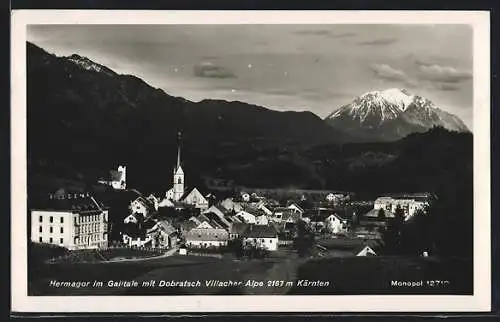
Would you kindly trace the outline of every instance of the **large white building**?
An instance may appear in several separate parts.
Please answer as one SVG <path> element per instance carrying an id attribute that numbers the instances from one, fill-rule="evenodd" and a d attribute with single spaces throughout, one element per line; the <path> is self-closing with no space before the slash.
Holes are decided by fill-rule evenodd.
<path id="1" fill-rule="evenodd" d="M 382 196 L 376 199 L 374 203 L 374 210 L 379 211 L 377 210 L 383 209 L 387 217 L 393 217 L 398 207 L 402 209 L 406 220 L 411 217 L 418 211 L 423 209 L 429 205 L 429 201 L 431 197 L 430 194 L 424 193 L 420 194 L 410 194 L 394 195 Z"/>
<path id="2" fill-rule="evenodd" d="M 31 241 L 37 243 L 45 243 L 59 246 L 67 248 L 71 250 L 80 249 L 105 248 L 108 246 L 108 210 L 98 203 L 94 197 L 87 194 L 79 194 L 51 195 L 45 200 L 41 200 L 40 205 L 35 205 L 31 211 Z"/>

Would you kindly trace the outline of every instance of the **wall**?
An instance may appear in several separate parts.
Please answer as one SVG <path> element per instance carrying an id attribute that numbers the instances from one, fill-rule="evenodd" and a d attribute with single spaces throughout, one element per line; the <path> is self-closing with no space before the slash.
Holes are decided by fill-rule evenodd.
<path id="1" fill-rule="evenodd" d="M 50 238 L 52 238 L 52 244 L 72 249 L 74 245 L 73 215 L 71 212 L 51 211 L 43 211 L 33 210 L 31 218 L 31 240 L 39 244 L 41 236 L 43 243 L 50 243 Z M 51 224 L 50 222 L 50 217 L 54 218 Z M 51 226 L 54 232 L 50 233 L 50 228 Z M 41 225 L 42 231 L 40 234 L 39 229 Z M 42 222 L 39 221 L 40 216 L 42 216 Z M 59 243 L 61 238 L 63 239 L 63 243 Z M 62 227 L 63 229 L 63 233 L 59 232 Z M 61 223 L 61 218 L 63 218 L 63 223 Z"/>

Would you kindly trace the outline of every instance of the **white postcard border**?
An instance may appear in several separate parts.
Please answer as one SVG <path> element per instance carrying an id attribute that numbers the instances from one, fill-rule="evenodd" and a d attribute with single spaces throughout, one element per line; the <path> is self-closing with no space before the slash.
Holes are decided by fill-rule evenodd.
<path id="1" fill-rule="evenodd" d="M 491 256 L 490 217 L 491 213 L 490 166 L 490 31 L 489 12 L 473 11 L 155 11 L 57 10 L 14 10 L 12 14 L 11 67 L 12 92 L 11 97 L 11 233 L 11 289 L 12 311 L 17 312 L 247 312 L 444 312 L 491 311 Z M 30 24 L 469 24 L 473 28 L 474 100 L 473 122 L 474 142 L 474 296 L 421 295 L 347 296 L 343 295 L 319 296 L 256 296 L 252 295 L 222 296 L 87 296 L 83 297 L 73 296 L 56 297 L 27 295 L 27 193 L 26 178 L 26 27 Z"/>

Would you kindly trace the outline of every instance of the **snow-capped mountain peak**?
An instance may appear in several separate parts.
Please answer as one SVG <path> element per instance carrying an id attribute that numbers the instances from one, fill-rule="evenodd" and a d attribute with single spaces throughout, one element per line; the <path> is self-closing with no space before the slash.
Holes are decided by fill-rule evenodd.
<path id="1" fill-rule="evenodd" d="M 104 73 L 111 76 L 115 76 L 116 74 L 115 72 L 106 67 L 96 63 L 86 57 L 83 57 L 79 55 L 75 54 L 71 55 L 71 56 L 67 57 L 68 60 L 74 63 L 84 69 L 90 71 Z"/>
<path id="2" fill-rule="evenodd" d="M 368 99 L 372 100 L 376 104 L 382 105 L 387 103 L 396 106 L 403 111 L 410 105 L 413 101 L 414 96 L 409 93 L 406 89 L 391 88 L 381 91 L 372 91 L 364 94 L 360 96 L 360 100 Z"/>
<path id="3" fill-rule="evenodd" d="M 367 92 L 356 98 L 349 104 L 342 107 L 331 114 L 325 119 L 329 124 L 347 132 L 355 132 L 352 134 L 358 134 L 363 131 L 362 135 L 375 136 L 381 136 L 385 138 L 401 137 L 413 132 L 424 131 L 435 126 L 440 126 L 452 131 L 468 131 L 467 127 L 459 118 L 436 107 L 433 102 L 428 99 L 421 96 L 415 95 L 404 89 L 394 88 L 384 90 Z"/>

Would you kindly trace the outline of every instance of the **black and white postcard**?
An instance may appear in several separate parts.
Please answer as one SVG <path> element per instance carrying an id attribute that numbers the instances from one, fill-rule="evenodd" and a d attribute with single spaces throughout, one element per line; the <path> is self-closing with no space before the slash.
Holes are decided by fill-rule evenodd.
<path id="1" fill-rule="evenodd" d="M 12 310 L 20 312 L 449 312 L 490 311 L 490 83 L 489 16 L 488 12 L 363 11 L 355 12 L 245 11 L 19 11 L 12 14 Z"/>

